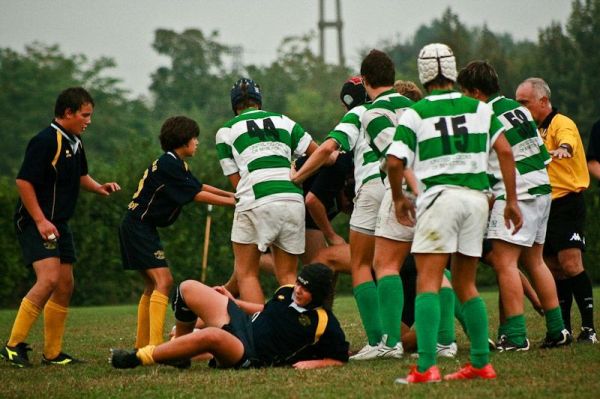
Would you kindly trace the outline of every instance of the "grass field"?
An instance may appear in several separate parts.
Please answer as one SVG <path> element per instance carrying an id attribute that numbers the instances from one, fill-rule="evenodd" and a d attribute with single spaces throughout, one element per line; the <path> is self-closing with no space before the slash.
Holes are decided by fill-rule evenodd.
<path id="1" fill-rule="evenodd" d="M 107 361 L 110 347 L 130 348 L 133 344 L 136 318 L 136 306 L 74 308 L 70 312 L 65 340 L 65 351 L 86 359 L 87 363 L 70 367 L 40 366 L 42 342 L 41 323 L 37 323 L 28 340 L 34 350 L 30 356 L 35 366 L 31 369 L 15 369 L 6 362 L 0 362 L 0 398 L 180 398 L 230 397 L 235 398 L 360 398 L 414 397 L 473 398 L 496 397 L 519 398 L 558 397 L 596 398 L 600 396 L 600 345 L 575 345 L 565 348 L 550 350 L 541 350 L 537 348 L 545 333 L 544 319 L 527 307 L 529 337 L 534 345 L 528 353 L 492 354 L 492 361 L 499 375 L 496 381 L 445 382 L 438 384 L 411 386 L 393 385 L 394 378 L 407 374 L 408 366 L 415 361 L 408 356 L 401 360 L 385 360 L 350 363 L 344 367 L 304 371 L 287 368 L 237 371 L 208 369 L 205 363 L 195 363 L 191 369 L 183 371 L 165 366 L 120 370 L 111 369 Z M 336 297 L 335 310 L 345 330 L 352 349 L 359 349 L 365 341 L 353 298 L 348 296 Z M 457 323 L 459 352 L 457 360 L 441 359 L 440 366 L 442 373 L 453 371 L 468 359 L 468 342 Z M 484 292 L 490 315 L 490 334 L 495 333 L 497 325 L 497 301 L 495 292 Z M 0 338 L 4 343 L 15 315 L 15 310 L 1 310 L 0 315 Z M 573 325 L 575 330 L 579 330 L 578 312 L 574 309 Z M 596 305 L 600 303 L 600 287 L 595 290 Z M 600 312 L 596 311 L 596 322 L 600 321 Z M 169 314 L 167 325 L 174 319 Z"/>

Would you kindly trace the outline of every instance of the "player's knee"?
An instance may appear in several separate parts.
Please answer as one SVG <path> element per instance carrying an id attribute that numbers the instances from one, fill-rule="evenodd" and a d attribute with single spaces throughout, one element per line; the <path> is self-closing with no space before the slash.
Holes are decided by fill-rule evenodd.
<path id="1" fill-rule="evenodd" d="M 187 307 L 184 297 L 186 291 L 190 292 L 189 291 L 189 281 L 186 281 L 176 288 L 175 296 L 172 303 L 172 307 L 174 314 L 176 320 L 182 322 L 187 323 L 191 323 L 196 321 L 197 315 Z"/>

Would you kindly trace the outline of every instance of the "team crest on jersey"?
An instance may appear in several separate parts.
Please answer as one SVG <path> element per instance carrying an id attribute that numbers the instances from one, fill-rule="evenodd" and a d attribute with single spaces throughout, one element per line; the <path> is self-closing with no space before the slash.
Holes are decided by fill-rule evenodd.
<path id="1" fill-rule="evenodd" d="M 277 296 L 277 300 L 282 301 L 285 299 L 285 296 L 280 294 L 280 295 Z"/>
<path id="2" fill-rule="evenodd" d="M 303 313 L 298 316 L 298 321 L 301 326 L 306 327 L 310 326 L 311 325 L 311 321 L 309 316 Z"/>
<path id="3" fill-rule="evenodd" d="M 65 153 L 66 157 L 67 158 L 73 157 L 72 156 L 72 155 L 70 151 L 68 150 L 70 149 L 66 149 Z"/>
<path id="4" fill-rule="evenodd" d="M 162 250 L 156 250 L 158 251 L 154 252 L 154 257 L 157 259 L 164 260 L 165 258 L 164 251 Z"/>

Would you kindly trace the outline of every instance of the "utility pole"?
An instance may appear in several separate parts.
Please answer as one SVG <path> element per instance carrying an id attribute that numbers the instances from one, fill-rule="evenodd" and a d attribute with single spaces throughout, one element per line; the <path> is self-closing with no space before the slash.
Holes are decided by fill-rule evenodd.
<path id="1" fill-rule="evenodd" d="M 337 31 L 338 53 L 338 61 L 340 66 L 345 66 L 345 61 L 343 45 L 343 36 L 342 31 L 343 23 L 341 17 L 341 0 L 335 0 L 335 4 L 336 20 L 325 21 L 325 0 L 319 0 L 319 20 L 318 24 L 320 35 L 319 34 L 320 44 L 320 55 L 321 59 L 325 60 L 325 28 L 335 28 Z"/>

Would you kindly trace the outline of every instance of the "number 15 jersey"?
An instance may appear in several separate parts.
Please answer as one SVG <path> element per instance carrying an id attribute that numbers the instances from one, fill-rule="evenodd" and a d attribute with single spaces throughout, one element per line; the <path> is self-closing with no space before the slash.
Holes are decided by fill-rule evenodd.
<path id="1" fill-rule="evenodd" d="M 489 152 L 498 136 L 503 130 L 503 126 L 494 114 L 492 108 L 487 104 L 453 91 L 434 90 L 431 94 L 415 104 L 404 112 L 395 133 L 394 140 L 387 153 L 401 159 L 406 159 L 406 167 L 412 167 L 421 185 L 421 194 L 417 199 L 418 208 L 425 206 L 440 192 L 448 187 L 461 187 L 481 191 L 489 191 L 489 183 L 487 173 Z"/>
<path id="2" fill-rule="evenodd" d="M 219 159 L 224 175 L 228 176 L 238 172 L 241 178 L 236 189 L 237 211 L 247 210 L 272 201 L 281 200 L 289 200 L 303 202 L 302 190 L 290 181 L 291 160 L 300 156 L 305 152 L 312 140 L 311 136 L 298 124 L 286 116 L 261 110 L 251 108 L 243 111 L 234 118 L 228 121 L 216 134 L 216 146 Z"/>

